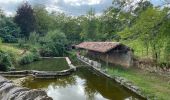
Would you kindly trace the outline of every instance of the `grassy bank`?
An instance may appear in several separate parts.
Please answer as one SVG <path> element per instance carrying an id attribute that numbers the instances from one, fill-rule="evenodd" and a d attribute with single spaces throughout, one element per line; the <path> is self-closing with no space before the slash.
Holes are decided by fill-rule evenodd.
<path id="1" fill-rule="evenodd" d="M 2 52 L 3 56 L 0 56 L 0 67 L 4 69 L 3 71 L 10 70 L 12 68 L 13 70 L 14 66 L 15 66 L 19 64 L 27 64 L 32 62 L 38 59 L 39 57 L 38 53 L 34 50 L 22 48 L 17 45 L 19 44 L 11 44 L 1 43 L 0 46 L 0 51 Z"/>
<path id="2" fill-rule="evenodd" d="M 134 83 L 132 84 L 139 86 L 143 93 L 148 96 L 153 100 L 169 100 L 170 96 L 169 93 L 170 95 L 170 77 L 166 76 L 161 76 L 154 73 L 150 73 L 145 71 L 143 71 L 139 69 L 134 68 L 126 69 L 122 69 L 118 67 L 109 66 L 111 67 L 109 68 L 107 68 L 106 72 L 111 75 L 113 76 L 117 75 L 115 76 L 120 76 L 125 78 L 132 82 Z"/>
<path id="3" fill-rule="evenodd" d="M 11 44 L 1 43 L 0 46 L 0 50 L 4 51 L 4 52 L 12 54 L 17 60 L 20 56 L 20 55 L 24 50 L 20 48 L 15 47 L 16 44 Z"/>

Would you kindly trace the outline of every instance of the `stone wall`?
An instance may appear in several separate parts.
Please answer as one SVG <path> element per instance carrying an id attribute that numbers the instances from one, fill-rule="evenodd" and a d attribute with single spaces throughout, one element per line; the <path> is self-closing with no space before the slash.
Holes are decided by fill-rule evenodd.
<path id="1" fill-rule="evenodd" d="M 42 90 L 34 89 L 33 90 L 26 88 L 21 87 L 14 85 L 14 83 L 1 76 L 0 77 L 0 100 L 52 100 L 52 98 L 47 96 L 46 92 Z"/>
<path id="2" fill-rule="evenodd" d="M 68 65 L 70 68 L 66 70 L 60 71 L 42 71 L 30 70 L 16 71 L 2 72 L 0 72 L 0 75 L 7 77 L 18 77 L 33 76 L 35 78 L 56 78 L 60 76 L 64 76 L 69 75 L 76 71 L 76 68 L 72 63 L 68 57 L 59 57 L 61 58 L 65 58 L 68 64 Z M 45 57 L 48 58 L 50 57 Z"/>
<path id="3" fill-rule="evenodd" d="M 141 97 L 141 98 L 148 99 L 141 91 L 139 87 L 134 85 L 133 83 L 122 77 L 115 76 L 113 77 L 105 73 L 106 72 L 101 69 L 101 64 L 95 61 L 89 59 L 83 56 L 78 55 L 80 56 L 76 57 L 83 62 L 89 65 L 91 69 L 106 77 L 111 79 L 115 81 L 124 87 L 135 93 Z"/>
<path id="4" fill-rule="evenodd" d="M 73 69 L 67 69 L 69 70 L 57 71 L 41 71 L 31 70 L 17 71 L 2 72 L 0 72 L 0 76 L 1 75 L 5 77 L 18 77 L 33 76 L 35 78 L 57 78 L 59 76 L 64 76 L 72 74 L 75 70 Z"/>
<path id="5" fill-rule="evenodd" d="M 131 51 L 123 52 L 116 51 L 112 51 L 107 53 L 98 53 L 91 51 L 90 50 L 88 54 L 94 57 L 102 60 L 103 61 L 117 65 L 119 65 L 123 66 L 128 67 L 132 66 L 133 62 L 133 58 L 132 60 L 133 55 Z"/>

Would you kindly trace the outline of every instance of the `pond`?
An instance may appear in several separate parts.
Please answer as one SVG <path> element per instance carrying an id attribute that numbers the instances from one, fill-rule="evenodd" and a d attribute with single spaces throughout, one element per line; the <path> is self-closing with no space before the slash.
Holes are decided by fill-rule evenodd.
<path id="1" fill-rule="evenodd" d="M 127 98 L 136 98 L 140 100 L 142 100 L 140 97 L 126 89 L 122 87 L 114 81 L 99 75 L 92 71 L 87 68 L 83 67 L 85 68 L 80 68 L 78 71 L 73 74 L 69 76 L 60 77 L 56 79 L 40 79 L 28 78 L 21 83 L 22 86 L 27 87 L 33 89 L 43 89 L 47 92 L 48 96 L 52 97 L 55 100 L 109 100 L 131 100 Z M 45 65 L 45 68 L 49 67 L 49 70 L 55 62 L 56 64 L 56 60 L 46 59 L 42 60 L 44 61 L 36 62 L 31 64 L 32 66 L 36 65 L 35 66 L 39 65 L 39 66 L 42 70 Z"/>
<path id="2" fill-rule="evenodd" d="M 22 65 L 16 66 L 16 70 L 31 70 L 46 71 L 59 71 L 64 70 L 69 68 L 69 67 L 65 59 L 66 58 L 55 58 L 57 59 L 53 58 L 43 58 L 39 61 L 37 61 L 30 64 L 24 65 Z"/>

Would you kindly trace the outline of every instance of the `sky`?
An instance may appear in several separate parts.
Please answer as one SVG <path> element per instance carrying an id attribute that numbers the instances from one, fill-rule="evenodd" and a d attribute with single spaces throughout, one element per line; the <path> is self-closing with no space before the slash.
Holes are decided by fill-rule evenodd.
<path id="1" fill-rule="evenodd" d="M 8 15 L 14 15 L 16 11 L 18 6 L 22 4 L 23 2 L 27 1 L 32 5 L 40 4 L 41 5 L 45 5 L 47 10 L 50 12 L 53 11 L 57 11 L 67 13 L 65 14 L 76 16 L 86 14 L 86 13 L 90 8 L 94 8 L 97 14 L 101 14 L 105 9 L 112 5 L 112 0 L 0 0 L 0 9 L 1 9 Z M 159 5 L 161 0 L 151 0 L 151 2 L 155 5 Z"/>

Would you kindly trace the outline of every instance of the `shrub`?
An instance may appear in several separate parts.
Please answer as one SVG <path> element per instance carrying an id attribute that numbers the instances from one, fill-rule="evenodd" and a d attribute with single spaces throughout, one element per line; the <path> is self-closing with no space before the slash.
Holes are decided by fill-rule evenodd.
<path id="1" fill-rule="evenodd" d="M 19 39 L 18 43 L 18 47 L 21 48 L 28 49 L 32 47 L 27 43 L 26 44 L 26 39 L 25 41 L 22 37 L 22 39 Z"/>
<path id="2" fill-rule="evenodd" d="M 0 16 L 0 36 L 3 40 L 3 42 L 8 43 L 14 43 L 18 42 L 17 38 L 19 37 L 20 29 L 17 25 L 17 24 L 13 22 L 13 18 L 12 17 Z"/>
<path id="3" fill-rule="evenodd" d="M 77 55 L 76 51 L 72 50 L 73 51 L 69 51 L 67 52 L 67 56 L 68 56 L 73 59 L 77 59 Z"/>
<path id="4" fill-rule="evenodd" d="M 8 43 L 17 43 L 18 41 L 18 39 L 11 35 L 8 35 L 4 36 L 3 42 Z"/>
<path id="5" fill-rule="evenodd" d="M 0 50 L 0 69 L 1 71 L 5 71 L 9 70 L 13 68 L 12 59 L 8 54 Z"/>
<path id="6" fill-rule="evenodd" d="M 28 53 L 24 54 L 23 58 L 22 56 L 19 62 L 21 64 L 28 64 L 32 62 L 33 62 L 33 54 L 31 53 Z"/>
<path id="7" fill-rule="evenodd" d="M 39 36 L 36 32 L 32 32 L 32 34 L 31 32 L 29 38 L 28 43 L 34 45 L 38 42 Z"/>
<path id="8" fill-rule="evenodd" d="M 65 46 L 67 42 L 67 40 L 65 34 L 57 30 L 53 31 L 48 32 L 48 33 L 44 38 L 40 39 L 40 42 L 42 46 L 40 52 L 41 55 L 44 56 L 63 56 L 66 50 L 65 51 Z"/>
<path id="9" fill-rule="evenodd" d="M 29 51 L 31 51 L 33 55 L 34 61 L 36 61 L 40 59 L 40 55 L 37 49 L 35 48 L 33 48 Z"/>
<path id="10" fill-rule="evenodd" d="M 2 42 L 2 38 L 0 36 L 0 45 Z"/>
<path id="11" fill-rule="evenodd" d="M 63 55 L 65 51 L 64 51 L 62 46 L 60 44 L 54 43 L 50 43 L 46 45 L 44 45 L 41 49 L 40 54 L 43 56 L 50 57 L 51 56 L 55 56 L 53 57 L 58 56 L 63 56 Z"/>
<path id="12" fill-rule="evenodd" d="M 24 64 L 28 64 L 34 61 L 35 61 L 39 60 L 39 56 L 38 52 L 30 52 L 25 54 L 23 54 L 25 55 L 21 57 L 19 61 L 19 64 L 23 65 Z"/>

